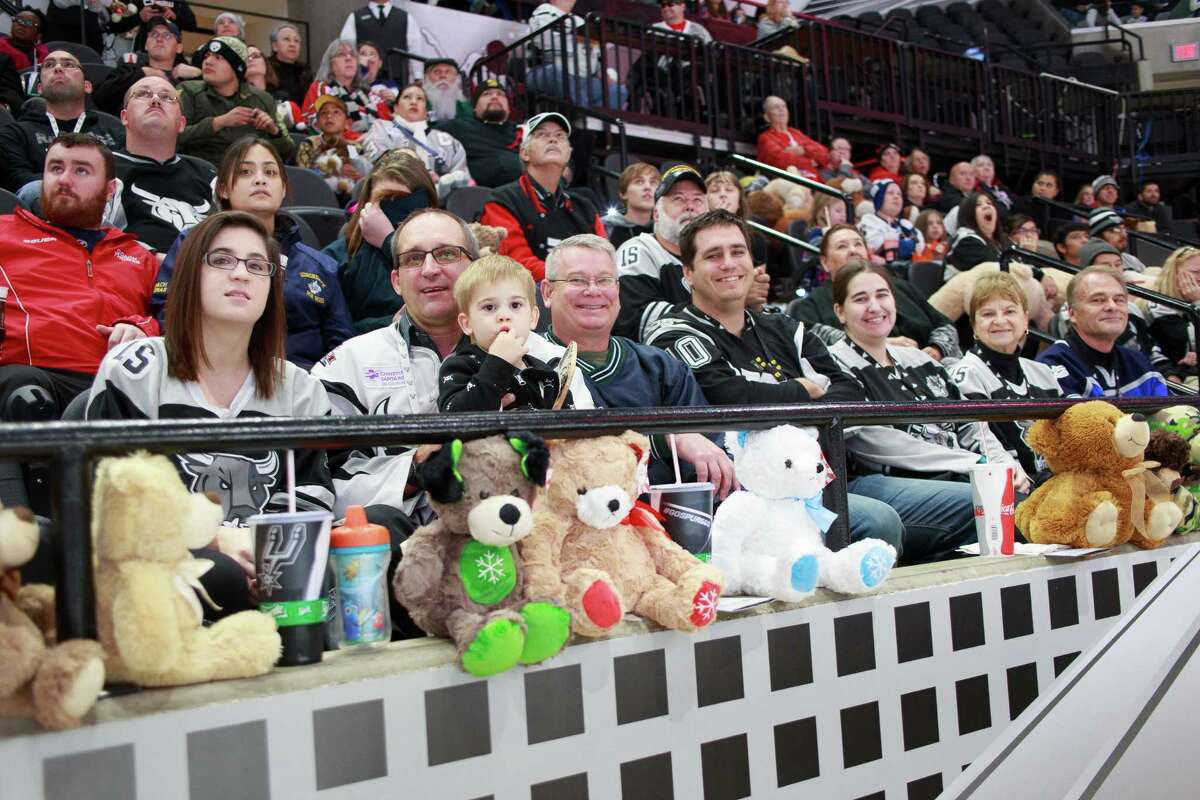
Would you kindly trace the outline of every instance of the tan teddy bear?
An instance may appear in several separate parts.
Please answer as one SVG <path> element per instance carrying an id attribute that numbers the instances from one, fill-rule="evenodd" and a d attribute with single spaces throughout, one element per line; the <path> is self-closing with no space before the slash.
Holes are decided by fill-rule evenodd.
<path id="1" fill-rule="evenodd" d="M 1073 405 L 1055 420 L 1040 420 L 1031 427 L 1027 438 L 1032 448 L 1044 457 L 1055 474 L 1016 508 L 1016 524 L 1030 542 L 1064 544 L 1079 548 L 1112 546 L 1131 541 L 1143 548 L 1157 547 L 1173 532 L 1183 515 L 1167 494 L 1159 500 L 1156 480 L 1143 465 L 1144 451 L 1150 440 L 1150 428 L 1141 414 L 1125 414 L 1105 401 L 1090 401 Z"/>
<path id="2" fill-rule="evenodd" d="M 574 633 L 595 638 L 619 622 L 627 610 L 674 630 L 692 631 L 713 621 L 724 579 L 719 570 L 700 561 L 673 541 L 662 529 L 627 520 L 639 493 L 638 466 L 649 451 L 649 439 L 631 431 L 621 435 L 557 442 L 552 448 L 552 474 L 541 510 L 535 515 L 534 532 L 517 545 L 526 568 L 526 590 L 530 596 L 549 599 L 569 609 Z"/>
<path id="3" fill-rule="evenodd" d="M 487 255 L 498 253 L 500 244 L 507 234 L 507 230 L 501 227 L 485 225 L 481 223 L 475 222 L 468 225 L 475 236 L 478 244 L 480 257 Z"/>
<path id="4" fill-rule="evenodd" d="M 208 627 L 202 627 L 202 608 L 194 586 L 211 562 L 194 559 L 188 549 L 210 545 L 222 521 L 222 508 L 205 496 L 188 492 L 167 457 L 143 454 L 102 460 L 96 472 L 93 500 L 93 529 L 97 622 L 110 680 L 150 686 L 168 686 L 261 675 L 270 670 L 280 655 L 280 639 L 273 619 L 255 610 L 236 613 Z"/>
<path id="5" fill-rule="evenodd" d="M 37 526 L 29 510 L 21 508 L 0 510 L 0 716 L 31 718 L 44 727 L 55 730 L 76 727 L 94 705 L 105 681 L 103 653 L 99 643 L 89 640 L 72 640 L 53 646 L 37 622 L 23 611 L 25 607 L 38 607 L 34 615 L 42 619 L 54 616 L 52 601 L 47 604 L 47 587 L 21 587 L 18 568 L 34 556 L 39 540 Z"/>

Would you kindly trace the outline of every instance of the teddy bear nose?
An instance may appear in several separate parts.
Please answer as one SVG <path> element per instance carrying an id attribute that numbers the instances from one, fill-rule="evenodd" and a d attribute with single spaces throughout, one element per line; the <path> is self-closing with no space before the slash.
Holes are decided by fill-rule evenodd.
<path id="1" fill-rule="evenodd" d="M 1145 422 L 1145 417 L 1139 413 L 1135 413 L 1131 415 L 1131 419 L 1136 422 Z"/>
<path id="2" fill-rule="evenodd" d="M 504 524 L 510 525 L 514 525 L 521 519 L 521 512 L 514 504 L 505 503 L 499 511 L 499 517 Z"/>
<path id="3" fill-rule="evenodd" d="M 615 499 L 611 499 L 607 505 L 608 509 L 612 512 L 617 512 L 620 506 L 619 500 Z"/>

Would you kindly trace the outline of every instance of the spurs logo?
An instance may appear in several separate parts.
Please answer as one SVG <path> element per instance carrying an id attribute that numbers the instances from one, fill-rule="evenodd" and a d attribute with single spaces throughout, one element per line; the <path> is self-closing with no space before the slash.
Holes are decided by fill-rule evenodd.
<path id="1" fill-rule="evenodd" d="M 293 565 L 302 552 L 306 539 L 306 525 L 301 522 L 287 526 L 288 530 L 285 535 L 284 525 L 271 525 L 267 530 L 263 553 L 261 558 L 262 566 L 258 576 L 258 588 L 263 595 L 269 597 L 275 589 L 282 588 L 279 578 L 284 568 Z"/>

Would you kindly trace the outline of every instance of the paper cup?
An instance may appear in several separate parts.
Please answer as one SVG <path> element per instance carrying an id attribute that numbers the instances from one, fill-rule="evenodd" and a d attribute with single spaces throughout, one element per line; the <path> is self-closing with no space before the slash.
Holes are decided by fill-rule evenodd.
<path id="1" fill-rule="evenodd" d="M 1014 551 L 1014 471 L 1012 465 L 1000 464 L 986 464 L 972 467 L 970 473 L 976 528 L 981 555 L 1012 555 Z"/>
<path id="2" fill-rule="evenodd" d="M 650 505 L 664 516 L 663 525 L 673 540 L 701 560 L 707 562 L 711 560 L 711 527 L 713 516 L 714 485 L 707 482 L 668 484 L 649 487 Z"/>
<path id="3" fill-rule="evenodd" d="M 293 666 L 321 662 L 325 642 L 324 621 L 328 599 L 322 590 L 327 574 L 332 515 L 326 511 L 255 515 L 248 520 L 254 537 L 254 554 L 261 611 L 276 620 L 284 650 L 278 665 Z"/>

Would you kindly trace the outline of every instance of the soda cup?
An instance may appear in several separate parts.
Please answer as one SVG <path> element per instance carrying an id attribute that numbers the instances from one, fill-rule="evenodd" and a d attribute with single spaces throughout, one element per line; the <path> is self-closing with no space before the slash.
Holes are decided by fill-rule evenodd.
<path id="1" fill-rule="evenodd" d="M 1014 551 L 1014 507 L 1015 499 L 1013 466 L 1008 464 L 981 464 L 971 468 L 970 475 L 976 527 L 981 555 L 1012 555 Z"/>
<path id="2" fill-rule="evenodd" d="M 664 516 L 663 526 L 674 541 L 706 563 L 711 560 L 711 527 L 713 515 L 714 484 L 707 482 L 656 485 L 649 487 L 650 505 Z"/>
<path id="3" fill-rule="evenodd" d="M 328 512 L 314 511 L 255 515 L 248 520 L 254 537 L 255 565 L 260 602 L 259 609 L 276 620 L 283 646 L 280 667 L 321 662 L 325 641 L 324 619 L 327 599 L 321 588 L 326 579 L 332 517 Z"/>

